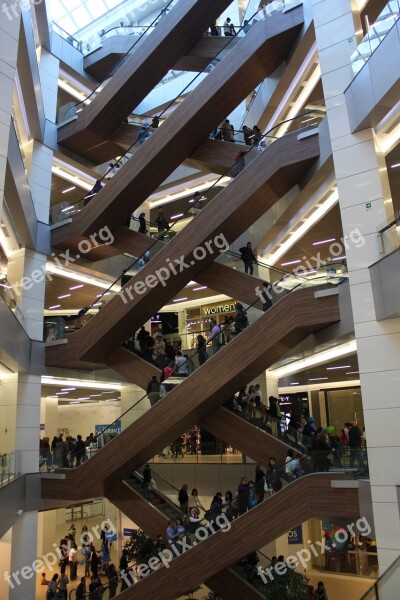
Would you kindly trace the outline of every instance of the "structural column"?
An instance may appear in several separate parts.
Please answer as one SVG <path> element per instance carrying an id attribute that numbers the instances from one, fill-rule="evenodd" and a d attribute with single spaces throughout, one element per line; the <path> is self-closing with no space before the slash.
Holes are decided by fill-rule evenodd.
<path id="1" fill-rule="evenodd" d="M 381 258 L 376 228 L 394 211 L 388 194 L 387 175 L 383 159 L 375 143 L 373 130 L 368 129 L 352 135 L 343 93 L 354 78 L 349 60 L 361 31 L 360 16 L 355 2 L 348 0 L 313 0 L 314 22 L 330 131 L 344 236 L 347 236 L 346 253 L 357 344 L 365 423 L 366 428 L 374 517 L 380 567 L 384 570 L 400 553 L 400 527 L 396 488 L 400 451 L 397 425 L 400 414 L 400 398 L 398 392 L 400 381 L 400 319 L 393 319 L 377 322 L 375 312 L 369 266 Z"/>

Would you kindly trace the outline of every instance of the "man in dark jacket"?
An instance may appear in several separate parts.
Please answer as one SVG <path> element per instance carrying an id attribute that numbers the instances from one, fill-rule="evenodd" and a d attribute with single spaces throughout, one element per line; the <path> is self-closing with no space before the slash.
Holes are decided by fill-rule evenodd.
<path id="1" fill-rule="evenodd" d="M 83 457 L 84 457 L 86 450 L 86 446 L 82 439 L 82 435 L 78 434 L 73 453 L 76 459 L 76 463 L 75 465 L 76 467 L 80 466 Z"/>
<path id="2" fill-rule="evenodd" d="M 253 252 L 252 247 L 252 243 L 248 242 L 246 246 L 239 249 L 239 250 L 241 254 L 241 258 L 244 263 L 245 269 L 245 273 L 249 273 L 253 276 L 253 264 L 256 263 L 256 259 Z"/>
<path id="3" fill-rule="evenodd" d="M 281 490 L 282 486 L 281 477 L 281 473 L 280 468 L 276 466 L 276 461 L 275 457 L 270 457 L 268 466 L 265 475 L 266 482 L 268 486 L 269 492 L 270 495 Z"/>
<path id="4" fill-rule="evenodd" d="M 147 394 L 150 401 L 151 406 L 153 406 L 157 403 L 160 398 L 160 385 L 155 375 L 153 375 L 151 380 L 148 384 L 147 389 Z"/>
<path id="5" fill-rule="evenodd" d="M 187 491 L 188 487 L 187 484 L 183 484 L 180 490 L 179 489 L 178 497 L 180 508 L 182 512 L 182 513 L 186 514 L 188 509 L 188 503 L 189 499 Z"/>
<path id="6" fill-rule="evenodd" d="M 362 458 L 361 447 L 361 432 L 356 422 L 354 420 L 349 430 L 349 440 L 348 445 L 350 449 L 350 467 L 353 467 L 355 459 L 357 459 L 358 465 L 363 469 L 366 467 Z"/>

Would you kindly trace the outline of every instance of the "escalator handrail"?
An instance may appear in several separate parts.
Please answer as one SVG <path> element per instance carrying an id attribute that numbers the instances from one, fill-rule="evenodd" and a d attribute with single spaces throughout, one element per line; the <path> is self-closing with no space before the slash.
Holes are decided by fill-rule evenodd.
<path id="1" fill-rule="evenodd" d="M 151 27 L 155 27 L 156 22 L 158 21 L 162 13 L 176 0 L 170 0 L 168 3 L 153 20 L 149 25 L 142 25 L 145 29 L 139 37 L 133 44 L 129 49 L 118 61 L 113 70 L 113 74 L 121 66 L 123 62 L 129 54 L 140 41 L 144 37 L 146 36 Z M 75 104 L 75 108 L 83 104 L 93 96 L 102 84 L 102 81 L 85 99 Z"/>
<path id="2" fill-rule="evenodd" d="M 129 412 L 140 404 L 144 399 L 148 397 L 147 393 L 138 400 L 112 423 L 98 435 L 103 435 L 108 431 L 106 430 L 115 429 L 115 425 Z M 300 281 L 295 287 L 290 290 L 281 298 L 277 300 L 271 308 L 273 308 L 281 302 L 286 299 L 289 295 L 293 293 L 300 287 L 305 283 Z M 244 310 L 246 312 L 256 304 L 259 300 L 258 298 Z M 191 363 L 191 359 L 199 353 L 199 349 L 197 349 L 195 353 L 186 361 Z M 160 399 L 157 404 L 163 401 L 169 394 Z M 238 337 L 242 332 L 240 332 L 234 337 Z M 319 279 L 326 279 L 326 277 L 316 278 Z M 221 332 L 225 329 L 220 326 Z M 109 443 L 111 443 L 117 436 L 115 438 L 111 439 Z M 185 378 L 189 379 L 191 374 Z M 163 381 L 168 383 L 168 379 L 167 379 Z M 212 356 L 207 362 L 213 358 Z M 225 350 L 222 347 L 221 351 Z M 197 370 L 201 368 L 199 366 Z M 103 449 L 101 447 L 100 451 Z"/>
<path id="3" fill-rule="evenodd" d="M 86 308 L 85 313 L 92 308 L 94 304 L 100 302 L 105 294 L 109 292 L 120 280 L 124 274 L 135 266 L 141 258 L 144 258 L 147 252 L 150 252 L 153 247 L 160 241 L 159 238 L 165 236 L 168 232 L 172 230 L 173 226 L 186 217 L 184 216 L 190 211 L 192 207 L 189 207 L 183 214 L 182 216 L 171 224 L 157 236 L 147 249 L 138 257 L 125 269 L 123 274 L 116 279 L 108 288 L 103 291 L 100 297 L 96 297 L 90 305 Z M 307 111 L 307 112 L 282 122 L 276 125 L 263 135 L 260 141 L 266 137 L 270 137 L 269 133 L 283 124 L 292 121 L 296 120 L 314 111 Z M 204 192 L 205 194 L 211 191 L 232 169 L 236 163 L 235 163 L 222 175 Z M 249 153 L 254 148 L 252 147 L 244 153 Z M 74 204 L 80 203 L 79 201 Z"/>
<path id="4" fill-rule="evenodd" d="M 181 96 L 183 96 L 186 91 L 196 80 L 201 75 L 206 72 L 207 65 L 203 70 L 196 74 L 195 76 L 183 89 L 174 99 L 169 102 L 157 117 L 159 118 L 167 112 Z M 136 139 L 131 145 L 125 152 L 122 156 L 116 157 L 113 159 L 115 162 L 114 166 L 119 165 L 120 161 L 124 159 L 127 155 L 131 153 L 132 148 L 140 141 Z M 221 52 L 225 50 L 232 42 L 232 41 L 236 36 L 231 37 L 226 38 L 227 41 L 223 48 L 219 50 L 217 54 L 213 60 L 215 60 Z M 88 197 L 88 193 L 82 198 L 70 204 L 70 208 L 79 204 L 85 200 Z M 102 182 L 106 176 L 108 172 L 106 172 L 98 181 Z M 150 125 L 145 128 L 146 132 L 153 128 Z M 170 3 L 176 1 L 174 0 L 170 0 Z M 89 97 L 81 102 L 85 102 Z M 262 9 L 253 14 L 255 15 Z"/>

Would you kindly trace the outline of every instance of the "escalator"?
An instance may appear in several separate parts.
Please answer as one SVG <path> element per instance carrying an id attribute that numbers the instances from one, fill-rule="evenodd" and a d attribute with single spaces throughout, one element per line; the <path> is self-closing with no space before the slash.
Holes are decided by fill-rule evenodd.
<path id="1" fill-rule="evenodd" d="M 296 290 L 281 299 L 267 312 L 230 342 L 149 410 L 149 401 L 146 397 L 129 409 L 120 419 L 123 431 L 83 465 L 65 476 L 65 480 L 54 482 L 49 479 L 43 481 L 43 497 L 56 498 L 75 498 L 106 495 L 111 487 L 148 460 L 194 423 L 200 423 L 211 414 L 239 389 L 247 384 L 288 352 L 310 334 L 340 320 L 339 306 L 337 293 L 316 293 L 314 288 Z"/>
<path id="2" fill-rule="evenodd" d="M 129 51 L 132 44 L 132 34 L 136 33 L 138 28 L 125 27 L 128 35 L 113 35 L 111 38 L 103 37 L 103 46 L 84 58 L 84 69 L 99 81 L 103 81 L 111 76 L 113 70 L 122 58 L 123 59 Z M 224 48 L 226 44 L 226 37 L 203 37 L 188 50 L 185 55 L 178 59 L 172 70 L 177 71 L 193 72 L 200 71 L 206 68 L 209 64 Z M 234 38 L 232 45 L 234 45 L 238 42 L 239 38 Z M 125 31 L 118 27 L 117 29 L 121 32 Z"/>
<path id="3" fill-rule="evenodd" d="M 257 550 L 308 519 L 316 518 L 333 522 L 339 519 L 349 523 L 360 516 L 358 500 L 358 488 L 334 484 L 338 480 L 343 481 L 343 477 L 328 473 L 319 473 L 304 476 L 296 480 L 236 519 L 229 523 L 225 516 L 216 522 L 222 528 L 215 532 L 215 527 L 206 528 L 202 531 L 196 530 L 195 539 L 188 544 L 178 546 L 177 557 L 164 563 L 168 568 L 161 565 L 153 573 L 149 567 L 146 576 L 126 591 L 122 597 L 128 599 L 153 600 L 162 588 L 164 600 L 173 600 L 198 585 L 239 561 L 245 556 Z"/>
<path id="4" fill-rule="evenodd" d="M 165 75 L 171 67 L 192 48 L 193 42 L 199 40 L 211 22 L 215 20 L 229 5 L 230 0 L 184 0 L 177 3 L 170 11 L 166 17 L 160 20 L 154 31 L 139 44 L 105 87 L 79 115 L 77 120 L 59 129 L 58 143 L 77 153 L 91 159 L 91 150 L 108 143 L 109 136 Z"/>
<path id="5" fill-rule="evenodd" d="M 314 135 L 299 139 L 296 131 L 278 140 L 260 155 L 225 188 L 166 246 L 124 287 L 120 295 L 110 300 L 101 311 L 101 315 L 95 317 L 83 328 L 69 337 L 67 345 L 48 347 L 46 359 L 48 365 L 77 364 L 81 361 L 104 363 L 111 354 L 121 346 L 127 337 L 127 332 L 136 332 L 144 322 L 162 306 L 169 302 L 190 280 L 195 280 L 214 261 L 215 257 L 234 241 L 301 179 L 319 155 L 318 135 Z M 162 283 L 155 273 L 168 273 L 168 284 Z M 135 287 L 136 283 L 146 281 L 152 284 L 141 288 Z M 172 267 L 174 263 L 180 266 L 173 273 Z M 133 295 L 132 290 L 139 290 L 139 294 Z M 228 281 L 230 272 L 225 270 Z M 227 206 L 229 206 L 229 217 L 227 217 Z"/>
<path id="6" fill-rule="evenodd" d="M 300 6 L 287 13 L 275 13 L 268 18 L 260 21 L 251 30 L 207 77 L 136 152 L 133 159 L 129 160 L 96 196 L 95 200 L 73 217 L 72 222 L 53 231 L 52 244 L 57 247 L 67 247 L 74 249 L 80 238 L 98 231 L 106 224 L 114 232 L 187 157 L 191 156 L 204 140 L 205 132 L 213 130 L 254 88 L 258 83 L 279 66 L 289 51 L 303 24 L 303 12 Z M 114 90 L 112 82 L 103 91 Z M 124 99 L 124 94 L 120 94 L 121 103 Z M 114 129 L 120 124 L 112 123 Z M 105 125 L 100 123 L 100 132 Z M 174 8 L 165 21 L 173 14 Z M 78 123 L 85 120 L 80 118 Z"/>

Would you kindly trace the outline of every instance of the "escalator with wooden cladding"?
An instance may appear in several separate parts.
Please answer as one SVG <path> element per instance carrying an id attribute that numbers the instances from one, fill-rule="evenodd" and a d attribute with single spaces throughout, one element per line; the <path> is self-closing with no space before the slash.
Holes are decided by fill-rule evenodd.
<path id="1" fill-rule="evenodd" d="M 93 201 L 72 217 L 72 221 L 54 230 L 52 237 L 52 246 L 74 250 L 81 238 L 97 232 L 106 225 L 114 232 L 154 191 L 173 171 L 203 143 L 208 131 L 212 131 L 254 88 L 261 81 L 278 67 L 288 54 L 303 24 L 303 7 L 297 7 L 286 13 L 277 12 L 258 22 L 237 44 L 214 69 L 138 150 L 96 196 Z M 106 92 L 110 85 L 110 94 L 113 89 L 112 80 L 102 93 Z M 101 121 L 100 132 L 105 127 Z M 114 130 L 119 124 L 112 123 Z M 96 99 L 86 110 L 96 103 Z"/>
<path id="2" fill-rule="evenodd" d="M 203 531 L 181 543 L 177 542 L 171 546 L 170 555 L 176 554 L 176 558 L 155 564 L 143 571 L 143 577 L 123 593 L 122 598 L 128 600 L 153 600 L 162 588 L 164 600 L 173 600 L 198 585 L 208 581 L 218 587 L 218 578 L 227 576 L 226 569 L 235 564 L 244 557 L 264 546 L 308 519 L 313 518 L 330 521 L 345 520 L 349 522 L 360 517 L 359 499 L 357 486 L 346 485 L 346 476 L 328 473 L 315 473 L 303 476 L 284 487 L 237 518 L 230 522 L 225 515 L 216 518 L 210 527 L 205 526 Z"/>
<path id="3" fill-rule="evenodd" d="M 78 115 L 77 119 L 59 129 L 58 143 L 80 155 L 96 161 L 96 152 L 107 143 L 110 135 L 166 74 L 177 61 L 183 57 L 192 47 L 194 42 L 200 39 L 210 23 L 218 17 L 230 4 L 230 0 L 180 0 L 164 18 L 160 19 L 155 30 L 140 43 L 137 43 L 133 51 L 107 84 Z"/>
<path id="4" fill-rule="evenodd" d="M 240 388 L 246 385 L 309 335 L 340 320 L 340 315 L 337 291 L 309 287 L 293 291 L 284 297 L 219 351 L 151 408 L 147 397 L 139 401 L 120 417 L 123 431 L 82 466 L 65 475 L 65 480 L 53 482 L 49 479 L 42 480 L 44 497 L 69 498 L 74 499 L 106 495 L 112 486 L 148 460 L 194 423 L 200 423 L 210 415 Z"/>
<path id="5" fill-rule="evenodd" d="M 126 284 L 119 295 L 111 299 L 102 309 L 100 314 L 95 316 L 81 329 L 68 337 L 68 343 L 47 348 L 46 361 L 47 365 L 78 365 L 80 361 L 104 364 L 112 353 L 118 349 L 127 338 L 127 332 L 135 331 L 183 288 L 191 280 L 195 280 L 214 261 L 215 257 L 233 242 L 286 193 L 299 182 L 319 155 L 319 141 L 316 129 L 314 134 L 303 138 L 295 132 L 277 140 L 236 177 L 175 237 L 150 260 L 130 282 Z M 164 273 L 168 283 L 162 283 L 157 274 Z M 139 289 L 135 283 L 150 283 Z M 171 267 L 175 264 L 179 265 L 174 274 Z M 202 251 L 202 260 L 199 259 L 198 248 Z M 225 211 L 229 204 L 229 219 Z M 229 270 L 224 271 L 229 280 Z"/>

